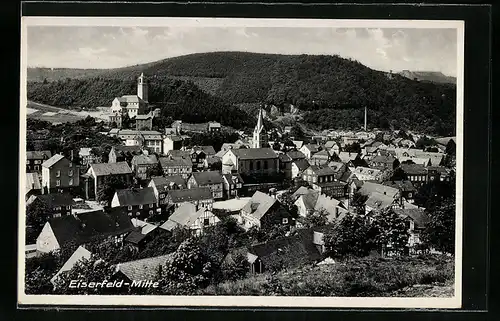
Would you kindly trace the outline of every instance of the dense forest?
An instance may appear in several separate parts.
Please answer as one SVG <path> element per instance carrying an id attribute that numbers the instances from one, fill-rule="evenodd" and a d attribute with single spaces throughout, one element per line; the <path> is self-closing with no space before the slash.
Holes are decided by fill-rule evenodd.
<path id="1" fill-rule="evenodd" d="M 150 80 L 149 91 L 149 102 L 162 109 L 161 115 L 166 118 L 178 119 L 188 122 L 197 123 L 211 121 L 219 121 L 224 125 L 239 129 L 253 126 L 254 121 L 249 118 L 247 113 L 217 97 L 205 93 L 192 83 L 179 80 L 156 77 Z M 67 79 L 55 81 L 33 82 L 28 83 L 28 99 L 53 106 L 67 108 L 82 108 L 91 109 L 101 106 L 111 106 L 112 99 L 123 95 L 136 93 L 136 81 L 131 79 L 122 80 L 98 77 L 86 79 Z"/>
<path id="2" fill-rule="evenodd" d="M 216 52 L 181 56 L 147 64 L 115 69 L 105 70 L 98 74 L 99 79 L 118 79 L 121 85 L 116 85 L 115 91 L 108 90 L 110 96 L 117 96 L 118 87 L 129 86 L 127 93 L 135 92 L 135 79 L 142 72 L 151 77 L 153 83 L 162 80 L 162 88 L 168 88 L 176 79 L 189 80 L 188 83 L 206 90 L 190 89 L 197 92 L 210 93 L 226 102 L 225 109 L 234 104 L 242 105 L 256 103 L 264 103 L 285 107 L 291 104 L 305 112 L 304 123 L 319 129 L 347 127 L 356 129 L 363 125 L 362 117 L 358 117 L 363 107 L 369 107 L 369 125 L 375 126 L 380 123 L 399 128 L 410 129 L 438 135 L 455 135 L 456 88 L 454 84 L 443 84 L 424 81 L 416 81 L 395 73 L 391 74 L 371 69 L 356 61 L 335 56 L 317 55 L 283 55 L 240 52 Z M 54 86 L 50 83 L 30 83 L 30 87 L 52 88 L 40 94 L 48 99 L 58 94 L 51 91 L 60 91 L 62 86 L 67 86 L 74 81 L 60 81 L 55 84 L 66 84 Z M 61 100 L 68 101 L 79 98 L 76 94 L 66 94 Z M 152 87 L 151 96 L 159 94 Z M 89 74 L 95 76 L 95 71 L 90 69 Z M 81 93 L 84 89 L 77 87 L 77 92 Z M 168 96 L 171 91 L 162 89 Z M 198 118 L 194 112 L 190 117 Z M 35 89 L 30 89 L 29 93 L 34 93 Z M 95 92 L 96 100 L 100 93 Z"/>

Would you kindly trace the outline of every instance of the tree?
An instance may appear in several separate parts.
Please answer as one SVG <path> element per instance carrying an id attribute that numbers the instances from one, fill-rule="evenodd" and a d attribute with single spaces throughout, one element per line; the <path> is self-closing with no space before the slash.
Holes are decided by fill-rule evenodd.
<path id="1" fill-rule="evenodd" d="M 163 174 L 163 170 L 159 163 L 157 163 L 152 166 L 148 167 L 146 171 L 146 177 L 150 178 L 151 177 L 155 177 L 164 175 Z"/>
<path id="2" fill-rule="evenodd" d="M 340 221 L 334 224 L 331 229 L 326 232 L 324 238 L 326 252 L 328 256 L 335 257 L 343 257 L 348 255 L 361 256 L 367 256 L 373 248 L 373 246 L 368 239 L 369 224 L 367 220 L 364 216 L 348 214 Z"/>
<path id="3" fill-rule="evenodd" d="M 422 238 L 425 243 L 439 251 L 447 253 L 453 254 L 455 249 L 455 217 L 456 213 L 455 208 L 455 202 L 451 200 L 447 200 L 439 206 L 430 211 L 429 212 L 430 222 L 428 222 L 425 229 L 422 234 Z"/>
<path id="4" fill-rule="evenodd" d="M 423 184 L 418 190 L 414 197 L 415 206 L 416 205 L 423 207 L 429 210 L 431 210 L 443 203 L 443 201 L 448 200 L 453 200 L 455 196 L 455 184 L 454 180 L 448 181 L 432 180 Z"/>
<path id="5" fill-rule="evenodd" d="M 409 235 L 407 223 L 404 218 L 397 214 L 391 209 L 387 209 L 375 214 L 373 218 L 373 222 L 370 227 L 368 234 L 369 239 L 373 240 L 373 243 L 376 244 L 378 249 L 379 249 L 383 255 L 388 247 L 389 248 L 399 254 L 403 254 L 407 247 Z"/>
<path id="6" fill-rule="evenodd" d="M 317 227 L 324 226 L 328 224 L 328 213 L 325 209 L 321 209 L 319 210 L 315 210 L 311 213 L 305 217 L 300 217 L 299 220 L 302 225 L 307 228 Z"/>
<path id="7" fill-rule="evenodd" d="M 243 253 L 237 252 L 232 257 L 230 261 L 222 265 L 221 270 L 223 280 L 231 280 L 233 281 L 244 278 L 248 273 L 249 268 L 249 264 L 247 256 Z"/>
<path id="8" fill-rule="evenodd" d="M 119 178 L 115 176 L 111 175 L 112 176 L 105 176 L 97 192 L 97 200 L 100 202 L 104 202 L 109 205 L 116 191 L 116 190 L 128 188 L 129 185 Z"/>
<path id="9" fill-rule="evenodd" d="M 404 170 L 399 167 L 394 170 L 390 179 L 390 180 L 395 181 L 400 181 L 407 180 L 408 178 L 407 174 L 404 171 Z"/>
<path id="10" fill-rule="evenodd" d="M 303 130 L 302 131 L 302 127 L 296 124 L 294 124 L 291 129 L 290 132 L 290 136 L 294 138 L 295 139 L 300 139 L 305 137 L 305 134 Z"/>
<path id="11" fill-rule="evenodd" d="M 358 192 L 355 192 L 352 198 L 351 203 L 351 207 L 353 207 L 355 208 L 357 213 L 362 215 L 365 214 L 365 202 L 367 201 L 368 197 L 367 195 L 364 195 Z"/>
<path id="12" fill-rule="evenodd" d="M 290 190 L 288 190 L 277 196 L 278 200 L 283 207 L 291 214 L 293 218 L 298 218 L 298 209 L 296 205 L 294 204 L 295 202 L 293 195 Z"/>
<path id="13" fill-rule="evenodd" d="M 349 144 L 344 147 L 344 151 L 347 152 L 355 153 L 359 153 L 361 152 L 361 148 L 359 143 L 355 142 L 356 143 Z"/>

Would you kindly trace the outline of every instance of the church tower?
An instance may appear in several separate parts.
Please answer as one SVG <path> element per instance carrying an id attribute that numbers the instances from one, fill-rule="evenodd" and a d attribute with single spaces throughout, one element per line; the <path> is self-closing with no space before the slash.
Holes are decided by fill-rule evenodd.
<path id="1" fill-rule="evenodd" d="M 139 78 L 138 77 L 137 92 L 137 96 L 146 102 L 148 102 L 148 87 L 147 80 L 143 73 L 142 72 Z"/>
<path id="2" fill-rule="evenodd" d="M 266 147 L 267 143 L 267 136 L 265 132 L 263 121 L 263 112 L 262 108 L 260 108 L 257 120 L 257 124 L 254 130 L 253 134 L 252 147 L 255 148 L 259 148 Z"/>

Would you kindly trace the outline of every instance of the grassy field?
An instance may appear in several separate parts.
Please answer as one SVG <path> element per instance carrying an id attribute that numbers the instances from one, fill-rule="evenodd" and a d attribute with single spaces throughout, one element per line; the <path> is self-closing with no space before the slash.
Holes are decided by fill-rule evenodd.
<path id="1" fill-rule="evenodd" d="M 27 114 L 27 118 L 29 118 L 47 121 L 54 124 L 56 123 L 75 122 L 84 119 L 89 116 L 99 119 L 106 120 L 108 116 L 99 111 L 76 111 L 52 106 L 35 102 L 29 101 L 27 106 L 28 110 Z M 48 115 L 46 113 L 55 113 Z"/>
<path id="2" fill-rule="evenodd" d="M 290 296 L 331 296 L 354 297 L 378 297 L 387 296 L 410 297 L 426 297 L 434 296 L 449 297 L 453 296 L 454 270 L 453 258 L 433 257 L 387 259 L 383 258 L 371 258 L 355 259 L 324 266 L 306 266 L 272 275 L 267 273 L 253 276 L 241 280 L 223 283 L 205 288 L 201 294 L 210 295 L 267 295 Z"/>

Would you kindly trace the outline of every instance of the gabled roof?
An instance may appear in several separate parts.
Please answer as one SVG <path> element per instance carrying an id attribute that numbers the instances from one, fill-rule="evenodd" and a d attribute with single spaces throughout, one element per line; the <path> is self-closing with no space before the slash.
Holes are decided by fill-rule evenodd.
<path id="1" fill-rule="evenodd" d="M 358 154 L 359 153 L 343 152 L 339 152 L 339 154 L 338 156 L 342 162 L 347 163 L 350 161 L 354 161 L 357 158 Z"/>
<path id="2" fill-rule="evenodd" d="M 80 245 L 64 264 L 61 268 L 50 280 L 52 284 L 55 284 L 55 282 L 61 273 L 69 271 L 76 265 L 76 263 L 83 259 L 87 259 L 87 260 L 91 258 L 92 253 Z"/>
<path id="3" fill-rule="evenodd" d="M 90 165 L 91 170 L 92 169 L 96 176 L 118 175 L 125 174 L 131 174 L 132 172 L 127 162 L 118 162 L 116 163 L 94 163 Z"/>
<path id="4" fill-rule="evenodd" d="M 153 117 L 153 115 L 151 114 L 146 114 L 144 115 L 136 115 L 135 118 L 137 120 L 145 120 L 152 119 Z"/>
<path id="5" fill-rule="evenodd" d="M 329 159 L 330 157 L 330 155 L 327 150 L 323 150 L 318 152 L 313 155 L 312 154 L 312 158 L 316 158 Z"/>
<path id="6" fill-rule="evenodd" d="M 333 171 L 337 172 L 344 168 L 345 168 L 345 164 L 341 162 L 333 162 L 333 161 L 328 163 L 328 167 L 332 169 Z"/>
<path id="7" fill-rule="evenodd" d="M 65 159 L 65 157 L 64 156 L 60 154 L 56 154 L 44 162 L 42 164 L 43 167 L 48 168 L 52 167 L 54 165 L 63 159 Z"/>
<path id="8" fill-rule="evenodd" d="M 310 152 L 315 153 L 319 151 L 320 149 L 319 145 L 313 144 L 307 144 L 301 147 L 306 148 L 310 151 Z"/>
<path id="9" fill-rule="evenodd" d="M 364 182 L 359 191 L 362 195 L 364 195 L 368 196 L 373 193 L 378 193 L 393 198 L 398 194 L 399 190 L 396 188 L 376 183 L 370 182 L 366 181 L 368 182 Z"/>
<path id="10" fill-rule="evenodd" d="M 305 159 L 306 157 L 302 152 L 298 151 L 290 151 L 286 153 L 292 160 Z"/>
<path id="11" fill-rule="evenodd" d="M 186 188 L 186 182 L 183 177 L 179 175 L 174 175 L 176 176 L 169 176 L 165 177 L 161 176 L 157 177 L 153 177 L 150 182 L 153 182 L 157 189 L 159 191 L 167 189 L 171 186 L 174 185 L 179 187 Z"/>
<path id="12" fill-rule="evenodd" d="M 152 204 L 157 202 L 156 198 L 152 187 L 145 187 L 147 188 L 135 189 L 125 189 L 117 190 L 115 194 L 118 199 L 120 206 L 127 206 L 131 205 L 133 206 L 137 205 Z"/>
<path id="13" fill-rule="evenodd" d="M 81 213 L 76 216 L 72 215 L 67 215 L 62 217 L 54 218 L 48 221 L 57 240 L 61 247 L 67 243 L 73 241 L 80 245 L 93 239 L 122 234 L 132 231 L 134 228 L 126 212 L 119 208 L 114 208 L 105 212 L 101 210 Z"/>
<path id="14" fill-rule="evenodd" d="M 120 263 L 115 266 L 115 272 L 120 272 L 127 277 L 130 281 L 155 280 L 158 272 L 161 267 L 165 268 L 167 261 L 172 255 L 172 253 L 164 255 L 137 260 Z"/>
<path id="15" fill-rule="evenodd" d="M 370 160 L 371 163 L 384 163 L 392 165 L 396 158 L 390 155 L 385 156 L 377 155 Z"/>
<path id="16" fill-rule="evenodd" d="M 66 193 L 52 193 L 54 194 L 34 195 L 32 196 L 33 200 L 36 199 L 44 203 L 49 207 L 52 208 L 58 206 L 69 206 L 73 204 L 73 199 L 71 195 Z"/>
<path id="17" fill-rule="evenodd" d="M 425 227 L 430 220 L 430 217 L 426 214 L 424 210 L 417 208 L 406 208 L 404 209 L 396 208 L 395 207 L 394 212 L 399 215 L 408 217 L 412 219 L 414 221 L 417 228 L 425 228 Z"/>
<path id="18" fill-rule="evenodd" d="M 292 158 L 286 154 L 282 153 L 281 152 L 278 156 L 281 164 L 282 163 L 291 162 L 292 160 Z"/>
<path id="19" fill-rule="evenodd" d="M 322 166 L 312 165 L 308 168 L 311 169 L 316 175 L 320 176 L 333 175 L 337 172 L 332 168 L 327 166 Z"/>
<path id="20" fill-rule="evenodd" d="M 295 140 L 293 141 L 292 141 L 294 145 L 295 145 L 297 149 L 299 149 L 303 146 L 304 142 L 299 140 Z"/>
<path id="21" fill-rule="evenodd" d="M 259 191 L 256 191 L 253 195 L 249 202 L 243 207 L 243 211 L 249 213 L 257 219 L 261 219 L 277 201 L 277 200 L 270 196 L 266 194 Z"/>
<path id="22" fill-rule="evenodd" d="M 193 149 L 193 151 L 197 152 L 202 151 L 207 155 L 214 155 L 216 154 L 215 150 L 213 146 L 194 146 Z"/>
<path id="23" fill-rule="evenodd" d="M 355 174 L 369 175 L 375 177 L 376 177 L 382 173 L 380 170 L 373 168 L 359 166 L 355 168 L 353 172 Z"/>
<path id="24" fill-rule="evenodd" d="M 167 156 L 177 157 L 184 158 L 190 158 L 191 156 L 191 151 L 183 150 L 170 150 L 169 152 L 168 150 Z"/>
<path id="25" fill-rule="evenodd" d="M 158 225 L 156 225 L 140 220 L 136 218 L 132 218 L 131 221 L 134 227 L 138 228 L 141 230 L 139 232 L 144 235 L 146 235 L 157 228 L 158 228 Z"/>
<path id="26" fill-rule="evenodd" d="M 400 164 L 400 168 L 408 175 L 423 175 L 427 174 L 427 170 L 426 169 L 423 165 L 419 164 Z"/>
<path id="27" fill-rule="evenodd" d="M 372 192 L 368 198 L 365 203 L 365 206 L 368 206 L 376 210 L 382 210 L 387 208 L 391 206 L 395 201 L 395 199 L 391 197 L 377 192 Z"/>
<path id="28" fill-rule="evenodd" d="M 251 198 L 249 197 L 239 197 L 241 198 L 237 198 L 221 201 L 215 202 L 213 205 L 213 209 L 216 210 L 223 210 L 231 212 L 235 212 L 239 211 L 249 202 Z"/>
<path id="29" fill-rule="evenodd" d="M 193 164 L 190 158 L 180 157 L 166 156 L 168 157 L 161 157 L 160 156 L 159 161 L 162 167 L 191 167 L 194 165 Z"/>
<path id="30" fill-rule="evenodd" d="M 213 196 L 209 187 L 203 187 L 201 188 L 183 189 L 179 190 L 175 190 L 169 191 L 169 194 L 173 203 L 192 202 L 192 201 L 207 200 L 213 199 Z"/>
<path id="31" fill-rule="evenodd" d="M 412 192 L 416 191 L 416 189 L 411 182 L 412 181 L 406 180 L 402 180 L 404 181 L 399 180 L 401 181 L 386 181 L 382 183 L 384 185 L 400 189 L 401 191 L 408 192 Z"/>
<path id="32" fill-rule="evenodd" d="M 31 191 L 32 190 L 41 190 L 41 179 L 38 173 L 34 172 L 32 173 L 26 173 L 25 192 L 27 193 Z"/>
<path id="33" fill-rule="evenodd" d="M 223 177 L 221 175 L 218 171 L 207 171 L 203 172 L 196 172 L 192 173 L 192 175 L 195 181 L 201 186 L 202 186 L 210 184 L 221 184 L 225 181 L 223 181 Z"/>
<path id="34" fill-rule="evenodd" d="M 153 165 L 158 163 L 158 161 L 155 155 L 149 155 L 142 154 L 138 155 L 134 155 L 132 159 L 131 163 L 135 165 L 149 165 L 149 164 Z"/>
<path id="35" fill-rule="evenodd" d="M 52 153 L 50 151 L 46 150 L 44 151 L 27 151 L 26 154 L 26 158 L 29 160 L 33 159 L 34 160 L 48 159 L 52 157 Z"/>
<path id="36" fill-rule="evenodd" d="M 307 169 L 310 165 L 308 161 L 305 159 L 298 159 L 294 161 L 293 160 L 293 164 L 295 164 L 299 170 L 299 171 L 303 171 Z"/>
<path id="37" fill-rule="evenodd" d="M 135 95 L 124 95 L 120 97 L 116 97 L 120 102 L 129 103 L 140 103 L 138 102 L 144 103 L 144 99 L 143 101 L 139 96 Z"/>
<path id="38" fill-rule="evenodd" d="M 206 209 L 202 207 L 198 210 L 194 204 L 190 203 L 184 203 L 176 209 L 174 213 L 170 216 L 168 220 L 174 222 L 179 225 L 184 227 L 188 227 L 192 225 L 197 219 L 205 213 Z"/>
<path id="39" fill-rule="evenodd" d="M 335 141 L 327 141 L 324 145 L 324 146 L 326 149 L 330 149 L 334 147 L 334 146 L 338 146 L 338 143 Z"/>
<path id="40" fill-rule="evenodd" d="M 273 159 L 278 158 L 278 156 L 274 150 L 270 148 L 247 148 L 245 149 L 231 149 L 231 152 L 238 158 L 243 160 L 248 159 Z"/>

